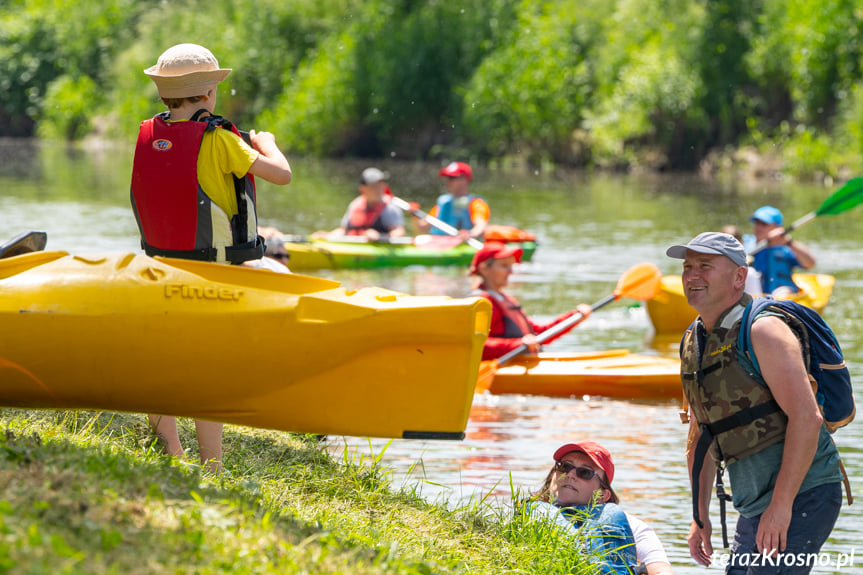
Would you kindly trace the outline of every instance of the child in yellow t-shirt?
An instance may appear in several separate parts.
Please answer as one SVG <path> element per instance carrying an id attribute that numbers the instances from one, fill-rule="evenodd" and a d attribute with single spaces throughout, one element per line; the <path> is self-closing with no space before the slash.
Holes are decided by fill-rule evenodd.
<path id="1" fill-rule="evenodd" d="M 291 182 L 292 175 L 290 165 L 270 132 L 250 132 L 250 145 L 229 129 L 217 128 L 204 132 L 196 158 L 197 182 L 210 202 L 209 212 L 187 219 L 191 228 L 174 231 L 162 221 L 177 217 L 173 206 L 165 203 L 172 201 L 173 189 L 164 194 L 160 187 L 170 188 L 172 180 L 182 183 L 184 198 L 197 193 L 185 189 L 195 150 L 187 150 L 178 156 L 182 162 L 168 161 L 168 155 L 147 154 L 151 150 L 169 150 L 173 145 L 170 140 L 143 141 L 149 145 L 142 148 L 140 135 L 132 183 L 133 205 L 145 244 L 150 242 L 145 230 L 157 230 L 159 249 L 195 259 L 225 262 L 225 248 L 237 244 L 231 227 L 239 211 L 235 178 L 243 179 L 248 173 L 282 186 Z M 194 44 L 178 44 L 166 50 L 155 65 L 144 71 L 154 82 L 169 113 L 162 118 L 170 124 L 202 119 L 214 114 L 218 85 L 232 70 L 220 68 L 215 56 L 205 47 Z M 222 423 L 195 420 L 201 462 L 209 471 L 220 471 L 222 456 Z M 165 441 L 167 453 L 180 458 L 184 453 L 179 439 L 175 417 L 149 414 L 150 424 L 156 434 Z M 249 237 L 255 238 L 257 233 L 254 216 Z M 187 246 L 190 237 L 195 240 L 194 250 Z M 183 206 L 193 214 L 197 206 Z M 168 186 L 152 185 L 156 181 L 167 182 Z M 202 237 L 209 245 L 201 246 Z M 178 238 L 174 246 L 173 233 Z M 208 257 L 217 252 L 219 257 Z"/>

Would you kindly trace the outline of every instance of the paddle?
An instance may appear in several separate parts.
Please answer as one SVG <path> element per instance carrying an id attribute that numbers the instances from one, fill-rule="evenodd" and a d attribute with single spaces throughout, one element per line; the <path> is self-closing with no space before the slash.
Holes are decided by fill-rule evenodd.
<path id="1" fill-rule="evenodd" d="M 591 306 L 591 310 L 595 311 L 623 297 L 645 301 L 654 297 L 659 291 L 662 275 L 656 265 L 648 262 L 644 262 L 635 265 L 626 270 L 619 280 L 613 292 Z M 500 366 L 528 350 L 527 344 L 522 344 L 497 359 L 482 363 L 478 378 L 478 388 L 488 389 L 496 371 Z M 557 335 L 567 330 L 580 321 L 583 317 L 582 313 L 577 313 L 562 322 L 548 329 L 537 335 L 537 339 L 540 344 Z"/>
<path id="2" fill-rule="evenodd" d="M 807 224 L 820 215 L 837 215 L 845 212 L 863 203 L 863 178 L 852 178 L 825 200 L 817 210 L 808 213 L 785 228 L 786 235 Z M 750 252 L 750 257 L 766 248 L 769 243 L 765 240 L 761 240 Z"/>
<path id="3" fill-rule="evenodd" d="M 459 232 L 456 228 L 439 219 L 424 212 L 418 209 L 412 209 L 408 202 L 395 196 L 391 196 L 390 201 L 399 208 L 425 221 L 436 228 L 451 236 L 458 236 Z M 466 240 L 469 245 L 476 249 L 481 249 L 484 245 L 473 237 Z"/>

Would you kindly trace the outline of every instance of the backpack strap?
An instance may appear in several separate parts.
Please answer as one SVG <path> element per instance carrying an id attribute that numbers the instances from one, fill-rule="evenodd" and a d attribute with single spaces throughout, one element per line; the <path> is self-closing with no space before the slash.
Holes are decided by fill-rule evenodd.
<path id="1" fill-rule="evenodd" d="M 232 174 L 233 178 L 238 212 L 231 219 L 231 225 L 233 232 L 234 245 L 226 247 L 226 258 L 230 263 L 237 265 L 250 260 L 260 259 L 265 254 L 266 246 L 264 238 L 258 234 L 252 241 L 248 239 L 249 232 L 248 227 L 248 206 L 246 200 L 247 196 L 245 178 L 240 178 Z M 190 121 L 198 121 L 207 123 L 206 131 L 210 131 L 220 127 L 232 132 L 238 132 L 231 121 L 221 116 L 213 114 L 203 108 L 196 111 Z M 241 132 L 240 137 L 245 138 Z"/>
<path id="2" fill-rule="evenodd" d="M 761 377 L 761 370 L 756 356 L 752 347 L 750 334 L 752 325 L 754 319 L 765 305 L 769 305 L 769 299 L 753 299 L 745 308 L 742 317 L 737 341 L 738 357 L 744 358 L 749 362 L 749 366 L 745 365 L 752 374 Z M 758 309 L 753 310 L 754 306 Z"/>
<path id="3" fill-rule="evenodd" d="M 682 403 L 679 415 L 682 424 L 687 424 L 690 422 L 689 405 L 685 392 L 682 391 Z M 697 318 L 688 327 L 681 338 L 679 348 L 679 357 L 682 357 L 683 349 L 686 338 L 690 333 L 694 333 L 697 321 Z"/>

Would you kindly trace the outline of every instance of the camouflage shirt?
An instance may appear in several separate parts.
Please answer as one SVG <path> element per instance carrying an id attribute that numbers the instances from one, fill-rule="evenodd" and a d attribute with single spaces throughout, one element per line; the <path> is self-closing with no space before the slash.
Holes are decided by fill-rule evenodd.
<path id="1" fill-rule="evenodd" d="M 760 380 L 753 377 L 740 363 L 737 346 L 737 338 L 744 309 L 751 300 L 751 296 L 744 294 L 740 301 L 722 314 L 708 335 L 699 317 L 693 330 L 689 330 L 684 339 L 681 356 L 681 375 L 684 392 L 699 425 L 710 424 L 731 416 L 743 409 L 772 401 L 773 397 L 768 387 Z M 732 463 L 782 441 L 785 435 L 787 417 L 779 410 L 768 415 L 718 434 L 711 449 L 714 460 Z"/>

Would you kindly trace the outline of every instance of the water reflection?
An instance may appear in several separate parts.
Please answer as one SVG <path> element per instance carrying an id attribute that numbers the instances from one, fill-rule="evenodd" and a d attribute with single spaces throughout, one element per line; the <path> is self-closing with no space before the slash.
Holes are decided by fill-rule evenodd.
<path id="1" fill-rule="evenodd" d="M 472 189 L 490 200 L 494 220 L 535 231 L 541 243 L 533 261 L 518 267 L 509 290 L 541 322 L 581 302 L 593 303 L 610 293 L 622 272 L 639 261 L 653 261 L 666 273 L 678 273 L 680 264 L 663 256 L 666 247 L 728 223 L 744 225 L 753 208 L 768 203 L 781 207 L 792 219 L 816 207 L 832 190 L 798 184 L 729 182 L 705 182 L 694 177 L 561 174 L 537 176 L 497 173 L 478 169 Z M 615 486 L 627 509 L 651 521 L 665 541 L 678 574 L 704 573 L 689 558 L 685 540 L 689 524 L 690 504 L 684 454 L 686 427 L 679 423 L 677 402 L 631 402 L 592 398 L 552 398 L 517 396 L 477 396 L 463 442 L 392 441 L 381 461 L 392 469 L 395 485 L 416 484 L 429 499 L 441 498 L 453 504 L 488 493 L 506 502 L 512 484 L 517 490 L 536 490 L 547 472 L 554 449 L 566 441 L 589 438 L 608 446 L 616 458 Z M 74 151 L 46 145 L 0 143 L 0 239 L 8 239 L 28 228 L 48 231 L 48 248 L 81 253 L 107 251 L 140 251 L 137 229 L 129 207 L 128 180 L 131 169 L 131 148 L 111 151 Z M 863 310 L 857 305 L 863 294 L 863 208 L 802 229 L 799 237 L 816 252 L 819 272 L 834 274 L 838 281 L 825 315 L 838 334 L 855 379 L 863 376 Z M 261 185 L 259 211 L 263 223 L 297 234 L 333 227 L 356 192 L 355 178 L 366 162 L 324 162 L 292 159 L 296 179 L 286 190 Z M 585 351 L 623 347 L 639 353 L 675 356 L 678 338 L 655 339 L 644 307 L 624 300 L 601 310 L 576 329 L 547 348 L 551 351 Z M 376 285 L 411 294 L 465 296 L 470 286 L 464 269 L 415 267 L 404 269 L 316 271 L 310 274 L 336 280 L 351 288 Z M 391 185 L 400 196 L 429 206 L 440 190 L 434 164 L 405 163 L 381 166 L 393 174 Z M 863 494 L 863 424 L 857 422 L 835 434 L 855 491 Z M 858 526 L 863 517 L 860 503 L 844 509 L 825 552 L 847 552 L 856 545 L 863 550 Z M 344 448 L 380 454 L 388 442 L 358 438 L 329 438 L 329 447 L 338 457 Z"/>

